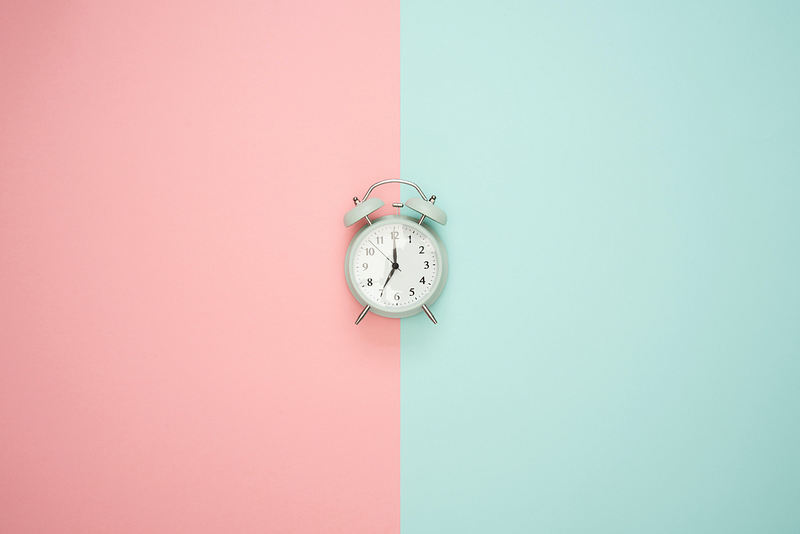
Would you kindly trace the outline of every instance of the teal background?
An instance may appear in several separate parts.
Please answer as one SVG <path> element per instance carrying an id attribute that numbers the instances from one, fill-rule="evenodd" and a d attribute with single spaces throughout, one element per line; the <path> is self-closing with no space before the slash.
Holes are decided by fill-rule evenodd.
<path id="1" fill-rule="evenodd" d="M 402 177 L 419 182 L 450 216 L 447 227 L 436 227 L 449 249 L 451 268 L 447 289 L 432 308 L 440 324 L 434 327 L 423 314 L 402 321 L 401 522 L 403 533 L 484 532 L 800 532 L 800 40 L 800 3 L 619 3 L 439 2 L 403 0 L 401 55 Z"/>

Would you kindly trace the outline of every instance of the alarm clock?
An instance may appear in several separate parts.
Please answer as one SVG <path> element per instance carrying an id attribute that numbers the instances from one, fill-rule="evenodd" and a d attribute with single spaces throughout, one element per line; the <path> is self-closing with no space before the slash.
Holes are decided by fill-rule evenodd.
<path id="1" fill-rule="evenodd" d="M 438 235 L 425 221 L 434 221 L 445 226 L 447 219 L 446 213 L 434 204 L 436 196 L 428 198 L 417 184 L 406 180 L 390 179 L 377 182 L 371 186 L 361 200 L 353 198 L 355 206 L 344 215 L 344 226 L 349 227 L 363 219 L 364 224 L 351 240 L 345 255 L 345 279 L 354 298 L 364 307 L 355 322 L 357 326 L 369 311 L 383 317 L 396 318 L 408 317 L 424 312 L 435 325 L 437 321 L 429 308 L 444 290 L 448 272 L 448 261 L 445 247 Z M 405 206 L 421 214 L 418 219 L 399 214 L 404 203 L 393 203 L 398 213 L 371 220 L 369 215 L 384 206 L 383 200 L 369 196 L 375 188 L 388 183 L 406 184 L 414 188 L 420 196 L 406 200 Z"/>

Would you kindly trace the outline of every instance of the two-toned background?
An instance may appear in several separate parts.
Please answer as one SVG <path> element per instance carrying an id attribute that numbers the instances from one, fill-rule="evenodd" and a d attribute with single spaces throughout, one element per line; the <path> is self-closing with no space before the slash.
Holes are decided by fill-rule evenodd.
<path id="1" fill-rule="evenodd" d="M 791 2 L 637 4 L 633 3 L 404 2 L 5 2 L 0 19 L 0 532 L 797 532 L 800 524 L 800 7 Z M 342 227 L 341 216 L 372 182 L 392 176 L 417 181 L 449 215 L 449 225 L 439 229 L 452 263 L 448 287 L 435 305 L 436 327 L 423 315 L 397 321 L 370 316 L 355 328 L 359 307 L 345 286 L 342 261 L 352 230 Z M 412 193 L 388 187 L 380 194 L 388 204 Z"/>

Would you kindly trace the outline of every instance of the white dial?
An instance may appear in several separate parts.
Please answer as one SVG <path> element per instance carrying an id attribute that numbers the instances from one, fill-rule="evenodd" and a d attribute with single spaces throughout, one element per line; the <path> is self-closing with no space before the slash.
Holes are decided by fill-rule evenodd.
<path id="1" fill-rule="evenodd" d="M 377 225 L 364 233 L 355 246 L 351 269 L 353 282 L 368 303 L 389 309 L 400 310 L 418 305 L 425 301 L 436 287 L 439 270 L 439 255 L 433 242 L 418 224 L 398 218 L 389 224 Z"/>

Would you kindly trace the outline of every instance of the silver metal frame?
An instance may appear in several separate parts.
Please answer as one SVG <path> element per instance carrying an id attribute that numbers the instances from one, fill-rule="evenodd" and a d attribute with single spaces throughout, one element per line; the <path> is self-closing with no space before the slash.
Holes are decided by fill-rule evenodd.
<path id="1" fill-rule="evenodd" d="M 361 200 L 362 202 L 366 200 L 374 189 L 379 186 L 390 183 L 398 183 L 408 185 L 414 187 L 423 199 L 423 200 L 428 201 L 428 199 L 418 185 L 412 182 L 406 180 L 398 179 L 389 179 L 381 181 L 374 184 L 369 188 L 364 196 Z"/>

